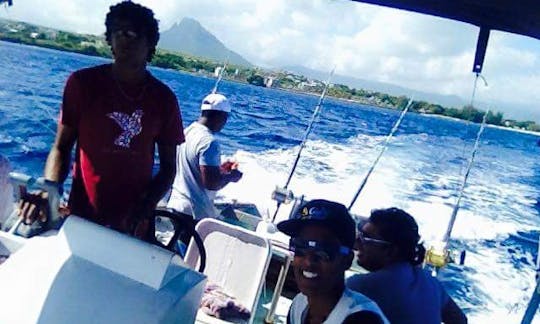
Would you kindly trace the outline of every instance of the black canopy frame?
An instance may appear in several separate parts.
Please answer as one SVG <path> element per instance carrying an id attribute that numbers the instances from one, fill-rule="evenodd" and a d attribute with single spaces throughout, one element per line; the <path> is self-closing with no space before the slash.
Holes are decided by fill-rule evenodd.
<path id="1" fill-rule="evenodd" d="M 480 28 L 474 64 L 473 67 L 473 72 L 477 73 L 481 72 L 490 32 L 491 30 L 495 30 L 517 34 L 535 38 L 540 40 L 540 0 L 351 0 L 353 1 L 378 5 L 415 12 L 436 16 L 472 24 Z"/>

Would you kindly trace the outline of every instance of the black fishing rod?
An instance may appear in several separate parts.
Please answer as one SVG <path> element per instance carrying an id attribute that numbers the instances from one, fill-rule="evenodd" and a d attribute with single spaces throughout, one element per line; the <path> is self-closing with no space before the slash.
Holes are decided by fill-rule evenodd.
<path id="1" fill-rule="evenodd" d="M 274 214 L 272 218 L 272 222 L 274 222 L 282 202 L 286 201 L 286 198 L 291 196 L 290 195 L 287 189 L 293 176 L 299 161 L 302 151 L 304 148 L 311 132 L 315 121 L 320 113 L 325 98 L 330 84 L 330 81 L 334 73 L 335 67 L 330 73 L 324 87 L 307 128 L 302 141 L 298 152 L 285 184 L 283 188 L 276 188 L 273 194 L 273 198 L 277 200 L 277 207 Z"/>
<path id="2" fill-rule="evenodd" d="M 358 190 L 354 196 L 348 208 L 349 212 L 365 186 L 369 178 L 379 161 L 382 156 L 388 147 L 389 142 L 392 137 L 399 127 L 399 126 L 405 115 L 413 103 L 413 99 L 411 98 L 406 106 L 401 113 L 398 119 L 394 125 L 390 132 L 387 136 L 385 141 L 377 157 L 371 166 L 363 180 Z"/>

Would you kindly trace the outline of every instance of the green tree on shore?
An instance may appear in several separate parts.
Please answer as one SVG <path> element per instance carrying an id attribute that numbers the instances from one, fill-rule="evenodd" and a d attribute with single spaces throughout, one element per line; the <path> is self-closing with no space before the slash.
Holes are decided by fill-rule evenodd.
<path id="1" fill-rule="evenodd" d="M 76 34 L 32 25 L 20 22 L 9 21 L 0 19 L 0 40 L 33 45 L 94 56 L 111 57 L 110 49 L 102 36 Z M 286 72 L 276 72 L 237 66 L 228 66 L 223 77 L 260 86 L 264 86 L 265 77 L 270 76 L 274 79 L 273 85 L 284 89 L 298 90 L 319 94 L 324 87 L 323 82 L 316 80 L 309 80 L 304 76 Z M 328 95 L 340 99 L 351 100 L 363 104 L 383 107 L 393 109 L 402 109 L 410 99 L 405 96 L 395 96 L 365 89 L 356 89 L 340 84 L 332 84 L 328 91 Z M 216 67 L 223 64 L 219 62 L 215 62 L 179 53 L 158 50 L 151 64 L 158 67 L 212 76 Z M 415 101 L 411 108 L 412 112 L 427 114 L 442 115 L 478 123 L 482 122 L 485 112 L 469 105 L 460 108 L 443 106 L 423 101 Z M 489 124 L 540 132 L 540 126 L 533 121 L 518 121 L 505 119 L 503 113 L 491 108 L 486 117 L 486 122 Z"/>

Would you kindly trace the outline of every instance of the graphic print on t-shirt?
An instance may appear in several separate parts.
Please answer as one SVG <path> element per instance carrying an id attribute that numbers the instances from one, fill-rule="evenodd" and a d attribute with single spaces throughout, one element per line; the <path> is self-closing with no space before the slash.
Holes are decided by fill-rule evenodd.
<path id="1" fill-rule="evenodd" d="M 141 133 L 142 129 L 142 125 L 141 120 L 143 115 L 143 111 L 139 109 L 130 115 L 120 112 L 113 112 L 106 115 L 114 120 L 118 124 L 122 130 L 122 133 L 115 139 L 114 144 L 125 148 L 129 148 L 132 138 Z"/>

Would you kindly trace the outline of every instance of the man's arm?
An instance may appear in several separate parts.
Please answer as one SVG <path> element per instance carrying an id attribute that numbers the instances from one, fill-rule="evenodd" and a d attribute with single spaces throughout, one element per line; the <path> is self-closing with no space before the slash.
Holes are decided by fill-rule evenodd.
<path id="1" fill-rule="evenodd" d="M 71 152 L 77 139 L 77 131 L 71 127 L 59 123 L 55 140 L 47 159 L 44 171 L 44 175 L 45 179 L 57 182 L 62 185 L 68 175 L 71 159 Z M 37 218 L 44 222 L 47 218 L 47 202 L 48 194 L 45 192 L 40 192 L 36 194 L 30 194 L 23 191 L 19 205 L 19 216 L 22 217 L 25 224 L 31 224 Z"/>
<path id="2" fill-rule="evenodd" d="M 235 182 L 239 181 L 242 176 L 241 172 L 235 169 L 234 169 L 227 173 L 221 173 L 220 166 L 207 166 L 201 165 L 200 170 L 203 184 L 206 189 L 216 191 L 221 189 L 231 182 Z"/>
<path id="3" fill-rule="evenodd" d="M 77 131 L 71 127 L 59 123 L 55 141 L 48 156 L 45 167 L 44 172 L 45 179 L 57 182 L 61 184 L 64 182 L 67 177 L 69 170 L 71 159 L 71 153 L 77 138 Z"/>
<path id="4" fill-rule="evenodd" d="M 452 298 L 449 298 L 448 302 L 443 306 L 442 311 L 442 322 L 446 324 L 465 324 L 468 322 L 467 318 L 463 312 L 459 307 L 453 300 Z"/>
<path id="5" fill-rule="evenodd" d="M 172 186 L 176 173 L 176 145 L 164 144 L 157 144 L 160 164 L 158 172 L 152 180 L 149 186 L 145 191 L 141 199 L 145 200 L 154 207 L 170 188 Z"/>
<path id="6" fill-rule="evenodd" d="M 176 155 L 176 145 L 157 144 L 160 164 L 159 170 L 150 183 L 137 202 L 130 218 L 126 219 L 127 223 L 125 229 L 128 233 L 151 242 L 155 239 L 153 226 L 149 226 L 149 221 L 153 218 L 153 213 L 159 201 L 172 186 L 176 172 L 176 167 L 175 163 Z"/>

